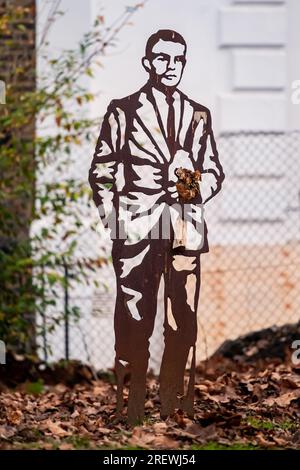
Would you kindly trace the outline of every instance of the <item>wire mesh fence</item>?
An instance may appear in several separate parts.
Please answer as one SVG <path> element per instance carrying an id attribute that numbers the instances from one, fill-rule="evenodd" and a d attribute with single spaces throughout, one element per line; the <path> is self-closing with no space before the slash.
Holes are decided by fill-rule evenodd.
<path id="1" fill-rule="evenodd" d="M 198 360 L 210 356 L 226 339 L 233 339 L 246 333 L 275 325 L 297 322 L 299 318 L 300 296 L 300 245 L 299 241 L 300 227 L 300 132 L 284 133 L 242 133 L 221 135 L 218 139 L 219 153 L 226 177 L 222 192 L 205 206 L 205 217 L 207 221 L 210 253 L 201 255 L 201 290 L 198 314 Z M 57 295 L 55 305 L 47 305 L 43 316 L 38 315 L 37 322 L 43 332 L 39 337 L 40 355 L 48 361 L 64 358 L 74 358 L 90 363 L 98 369 L 106 369 L 114 365 L 114 338 L 113 319 L 116 290 L 112 263 L 108 262 L 98 269 L 95 275 L 99 285 L 80 284 L 72 279 L 72 266 L 62 266 L 62 275 L 66 279 Z M 163 280 L 159 288 L 157 317 L 150 347 L 151 356 L 150 367 L 158 373 L 163 346 Z M 86 232 L 81 253 L 91 253 L 95 248 L 95 234 Z M 62 321 L 49 330 L 46 326 L 57 314 L 62 314 Z M 106 238 L 103 242 L 108 254 L 111 246 Z M 81 174 L 87 175 L 88 168 L 83 168 Z"/>

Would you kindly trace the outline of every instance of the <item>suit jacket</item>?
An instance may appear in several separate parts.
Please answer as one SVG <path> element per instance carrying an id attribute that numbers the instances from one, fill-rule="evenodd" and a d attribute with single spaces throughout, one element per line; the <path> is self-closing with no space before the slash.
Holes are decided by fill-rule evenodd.
<path id="1" fill-rule="evenodd" d="M 114 233 L 113 237 L 126 238 L 125 243 L 129 245 L 136 244 L 139 240 L 155 236 L 151 231 L 168 213 L 173 233 L 173 248 L 182 245 L 188 250 L 208 251 L 207 229 L 204 217 L 204 205 L 220 191 L 224 175 L 219 159 L 212 128 L 211 117 L 209 109 L 193 101 L 177 89 L 174 94 L 175 124 L 175 133 L 176 137 L 175 152 L 170 152 L 168 144 L 166 124 L 168 109 L 164 94 L 147 83 L 141 90 L 125 98 L 111 101 L 104 117 L 89 174 L 89 179 L 93 192 L 93 198 L 103 221 L 107 221 L 110 215 L 115 214 L 121 224 L 117 226 L 118 233 Z M 178 195 L 175 189 L 176 177 L 174 170 L 179 166 L 193 170 L 199 169 L 201 173 L 200 195 L 189 203 L 179 205 L 184 211 L 184 216 L 178 208 Z M 169 237 L 167 228 L 168 224 L 164 223 L 166 230 L 165 238 Z"/>

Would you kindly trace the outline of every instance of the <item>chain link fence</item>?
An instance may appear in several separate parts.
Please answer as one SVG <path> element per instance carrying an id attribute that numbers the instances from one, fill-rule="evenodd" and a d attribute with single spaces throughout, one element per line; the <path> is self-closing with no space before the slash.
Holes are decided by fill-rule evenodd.
<path id="1" fill-rule="evenodd" d="M 284 133 L 245 133 L 221 135 L 217 140 L 220 157 L 226 177 L 221 193 L 208 203 L 205 210 L 210 248 L 210 253 L 201 255 L 201 290 L 198 317 L 198 360 L 210 356 L 226 339 L 233 339 L 246 333 L 275 325 L 297 322 L 299 318 L 300 299 L 299 295 L 300 277 L 300 132 Z M 115 296 L 115 280 L 112 265 L 109 260 L 94 274 L 100 286 L 77 284 L 72 278 L 72 266 L 63 266 L 61 272 L 65 282 L 56 298 L 56 305 L 48 305 L 43 314 L 38 316 L 37 323 L 43 333 L 39 336 L 40 354 L 47 361 L 73 358 L 88 362 L 98 369 L 106 369 L 113 366 L 114 356 L 114 342 L 113 319 Z M 158 298 L 158 311 L 150 348 L 151 356 L 150 367 L 158 373 L 163 346 L 163 283 L 161 283 Z M 87 231 L 82 241 L 82 253 L 89 255 L 99 244 L 94 234 Z M 111 245 L 108 238 L 101 241 L 108 257 Z M 63 321 L 56 325 L 52 318 L 63 312 Z M 81 169 L 81 175 L 88 175 L 87 167 Z M 51 320 L 54 326 L 48 330 L 47 325 Z"/>

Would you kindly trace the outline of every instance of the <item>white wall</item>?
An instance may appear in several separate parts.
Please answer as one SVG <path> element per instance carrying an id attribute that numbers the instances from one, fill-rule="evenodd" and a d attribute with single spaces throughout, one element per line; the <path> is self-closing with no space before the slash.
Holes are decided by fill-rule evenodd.
<path id="1" fill-rule="evenodd" d="M 99 72 L 99 81 L 93 84 L 95 90 L 101 90 L 101 97 L 94 107 L 93 112 L 97 115 L 103 113 L 112 98 L 121 98 L 137 91 L 147 81 L 147 76 L 141 65 L 141 59 L 144 54 L 146 41 L 151 34 L 159 29 L 167 28 L 176 30 L 184 36 L 188 46 L 187 63 L 180 89 L 193 99 L 211 108 L 213 112 L 216 108 L 216 101 L 217 93 L 224 88 L 228 71 L 223 68 L 222 51 L 218 51 L 218 24 L 216 17 L 218 7 L 228 5 L 229 0 L 190 0 L 186 2 L 179 0 L 149 0 L 145 7 L 137 12 L 133 18 L 132 25 L 125 27 L 120 34 L 116 49 L 108 52 L 106 58 L 101 60 L 104 66 Z M 106 17 L 108 23 L 119 15 L 123 5 L 128 5 L 121 0 L 112 2 L 92 0 L 92 13 L 97 13 L 99 4 L 104 5 L 103 13 Z"/>
<path id="2" fill-rule="evenodd" d="M 162 28 L 175 29 L 185 37 L 188 45 L 187 65 L 180 89 L 193 99 L 211 108 L 216 134 L 235 131 L 279 131 L 300 129 L 300 105 L 292 105 L 290 98 L 292 81 L 300 78 L 300 63 L 298 59 L 300 39 L 300 4 L 299 0 L 274 1 L 188 0 L 149 0 L 146 6 L 134 15 L 132 24 L 122 30 L 115 48 L 109 49 L 105 58 L 100 58 L 104 68 L 99 68 L 96 79 L 91 81 L 91 90 L 101 93 L 91 108 L 91 115 L 101 117 L 111 99 L 126 96 L 138 90 L 148 80 L 140 62 L 147 38 L 156 30 Z M 286 207 L 295 203 L 298 181 L 299 158 L 291 150 L 291 140 L 276 136 L 270 139 L 260 137 L 259 145 L 249 144 L 243 140 L 228 141 L 223 137 L 218 139 L 221 160 L 227 177 L 221 194 L 206 207 L 210 244 L 286 243 L 299 230 L 299 215 L 286 217 Z M 84 32 L 88 30 L 96 14 L 104 14 L 107 26 L 121 14 L 128 3 L 134 5 L 135 1 L 127 2 L 120 0 L 63 0 L 61 8 L 67 12 L 52 28 L 49 37 L 53 53 L 57 53 L 63 48 L 74 47 Z M 97 292 L 79 287 L 75 291 L 76 296 L 85 298 L 85 307 L 80 327 L 86 337 L 89 351 L 97 368 L 111 366 L 113 357 L 113 335 L 112 326 L 113 302 L 105 302 L 106 291 Z M 79 167 L 78 178 L 86 177 L 97 136 L 92 143 L 78 154 Z M 106 270 L 98 273 L 100 284 L 104 279 L 110 288 L 109 295 L 114 296 L 113 272 L 111 266 Z M 155 334 L 156 350 L 152 364 L 157 369 L 161 346 L 161 322 Z M 73 341 L 72 357 L 87 359 L 83 343 Z M 102 244 L 109 245 L 109 241 L 98 238 L 91 245 L 98 253 Z M 54 347 L 59 336 L 62 344 L 63 334 L 61 329 L 53 339 Z M 55 358 L 60 357 L 62 351 L 54 348 Z M 74 327 L 71 334 L 78 339 L 78 331 Z M 39 10 L 46 0 L 38 0 Z M 268 217 L 274 218 L 266 223 Z"/>

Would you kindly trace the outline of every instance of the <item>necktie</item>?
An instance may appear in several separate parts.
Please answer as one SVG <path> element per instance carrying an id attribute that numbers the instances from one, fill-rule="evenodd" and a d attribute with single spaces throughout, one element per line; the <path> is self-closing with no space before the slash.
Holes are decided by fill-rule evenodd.
<path id="1" fill-rule="evenodd" d="M 174 99 L 171 95 L 167 95 L 166 100 L 168 107 L 167 128 L 167 141 L 171 156 L 173 157 L 175 153 L 175 111 L 173 103 L 174 103 Z"/>

